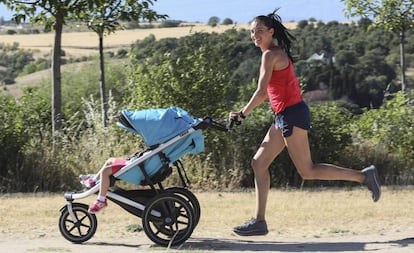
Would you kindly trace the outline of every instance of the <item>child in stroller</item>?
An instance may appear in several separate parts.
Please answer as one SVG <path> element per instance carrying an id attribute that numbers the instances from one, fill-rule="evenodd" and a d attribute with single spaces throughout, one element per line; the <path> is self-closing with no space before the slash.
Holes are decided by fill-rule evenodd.
<path id="1" fill-rule="evenodd" d="M 210 128 L 222 131 L 228 131 L 228 127 L 215 121 L 208 117 L 201 119 L 194 118 L 185 111 L 177 107 L 171 107 L 167 109 L 153 109 L 137 111 L 122 110 L 117 124 L 121 127 L 142 137 L 149 149 L 137 153 L 129 158 L 111 158 L 107 160 L 97 175 L 82 176 L 81 180 L 87 187 L 81 192 L 67 192 L 63 195 L 68 203 L 60 209 L 59 229 L 64 238 L 75 243 L 81 243 L 90 239 L 97 230 L 97 221 L 95 213 L 105 207 L 108 199 L 117 204 L 130 213 L 142 218 L 142 227 L 147 236 L 154 242 L 163 246 L 178 245 L 186 241 L 190 237 L 200 218 L 200 206 L 196 197 L 187 187 L 189 182 L 179 158 L 188 153 L 196 154 L 204 150 L 204 138 L 201 131 Z M 183 186 L 164 188 L 162 181 L 171 174 L 173 168 L 176 168 Z M 147 186 L 151 189 L 140 188 L 127 190 L 120 187 L 115 187 L 115 180 L 121 180 L 136 185 Z M 96 202 L 90 206 L 75 201 L 99 192 Z"/>
<path id="2" fill-rule="evenodd" d="M 104 164 L 97 174 L 80 175 L 81 184 L 82 184 L 88 188 L 95 186 L 97 182 L 100 182 L 99 191 L 98 195 L 95 201 L 89 207 L 88 211 L 93 214 L 98 212 L 107 206 L 106 194 L 110 186 L 110 177 L 118 171 L 123 167 L 128 164 L 129 158 L 122 158 L 114 157 L 108 159 Z"/>
<path id="3" fill-rule="evenodd" d="M 168 127 L 165 126 L 164 121 L 170 121 L 170 118 L 178 119 L 178 117 L 184 119 L 183 127 L 189 123 L 193 124 L 196 120 L 188 116 L 185 111 L 179 108 L 173 107 L 166 110 L 161 109 L 138 111 L 131 111 L 125 110 L 120 113 L 117 124 L 121 127 L 133 132 L 141 135 L 145 138 L 147 137 L 146 142 L 150 147 L 157 141 L 151 141 L 150 135 L 155 133 L 157 139 L 160 134 L 169 132 Z M 96 182 L 100 182 L 99 187 L 99 192 L 96 200 L 89 207 L 88 211 L 93 214 L 96 213 L 107 206 L 106 194 L 110 186 L 110 177 L 113 175 L 135 158 L 137 156 L 132 156 L 128 158 L 109 158 L 100 170 L 96 175 L 81 175 L 80 178 L 82 184 L 89 188 L 95 186 Z M 172 131 L 174 132 L 178 132 L 173 126 Z M 144 123 L 150 126 L 145 128 Z M 157 123 L 161 128 L 157 127 Z"/>

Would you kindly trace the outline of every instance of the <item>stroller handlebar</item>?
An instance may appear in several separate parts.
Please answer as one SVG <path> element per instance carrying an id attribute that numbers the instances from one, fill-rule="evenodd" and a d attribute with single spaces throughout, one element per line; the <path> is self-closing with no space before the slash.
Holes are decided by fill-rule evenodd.
<path id="1" fill-rule="evenodd" d="M 194 126 L 194 129 L 199 129 L 203 130 L 208 128 L 212 128 L 216 130 L 226 132 L 230 130 L 232 126 L 229 126 L 233 124 L 231 124 L 228 126 L 222 123 L 218 122 L 214 120 L 210 117 L 205 117 L 201 122 Z"/>

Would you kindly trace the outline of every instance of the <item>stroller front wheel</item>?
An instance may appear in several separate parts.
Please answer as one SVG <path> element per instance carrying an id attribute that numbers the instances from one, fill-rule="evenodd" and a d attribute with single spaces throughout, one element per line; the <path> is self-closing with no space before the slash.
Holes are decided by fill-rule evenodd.
<path id="1" fill-rule="evenodd" d="M 86 204 L 78 203 L 72 203 L 71 207 L 72 211 L 70 211 L 68 205 L 64 206 L 61 210 L 61 214 L 59 220 L 59 229 L 63 237 L 68 240 L 74 243 L 82 243 L 90 239 L 95 233 L 97 229 L 97 220 L 95 215 L 88 212 L 88 207 Z"/>

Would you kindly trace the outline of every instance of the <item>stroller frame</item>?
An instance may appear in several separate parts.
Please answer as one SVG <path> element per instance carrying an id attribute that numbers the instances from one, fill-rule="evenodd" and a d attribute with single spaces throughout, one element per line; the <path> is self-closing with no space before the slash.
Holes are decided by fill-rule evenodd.
<path id="1" fill-rule="evenodd" d="M 200 218 L 200 205 L 195 195 L 188 189 L 188 185 L 182 174 L 184 170 L 180 161 L 166 163 L 156 174 L 151 177 L 146 173 L 144 166 L 140 166 L 143 162 L 152 157 L 161 153 L 166 148 L 187 137 L 199 129 L 203 130 L 211 127 L 217 130 L 224 131 L 229 131 L 226 126 L 213 120 L 207 117 L 193 126 L 167 141 L 145 151 L 138 157 L 123 167 L 111 177 L 111 186 L 107 194 L 107 198 L 117 204 L 130 213 L 134 215 L 142 218 L 142 226 L 144 231 L 150 240 L 161 246 L 175 246 L 184 243 L 191 235 L 197 225 Z M 92 238 L 97 229 L 97 220 L 96 215 L 88 212 L 88 205 L 74 201 L 88 197 L 99 192 L 99 183 L 89 189 L 79 192 L 67 192 L 63 195 L 67 202 L 60 210 L 59 229 L 64 238 L 74 243 L 82 243 Z M 145 177 L 145 182 L 151 189 L 126 190 L 119 187 L 115 187 L 115 180 L 119 176 L 138 165 Z M 182 187 L 178 187 L 164 188 L 161 182 L 163 179 L 170 175 L 174 166 L 176 167 L 183 185 Z M 160 181 L 159 176 L 163 177 Z"/>

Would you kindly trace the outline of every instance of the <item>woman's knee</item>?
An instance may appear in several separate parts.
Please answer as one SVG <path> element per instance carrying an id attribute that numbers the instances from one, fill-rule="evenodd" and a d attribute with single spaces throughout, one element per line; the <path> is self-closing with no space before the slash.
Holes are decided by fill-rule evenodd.
<path id="1" fill-rule="evenodd" d="M 308 165 L 306 166 L 297 167 L 297 170 L 299 174 L 303 179 L 308 180 L 317 179 L 316 170 L 314 170 L 314 166 L 312 165 Z"/>
<path id="2" fill-rule="evenodd" d="M 105 162 L 105 166 L 109 166 L 110 165 L 114 162 L 115 159 L 116 158 L 112 157 L 110 158 Z"/>
<path id="3" fill-rule="evenodd" d="M 253 158 L 251 161 L 251 166 L 253 169 L 253 170 L 256 174 L 262 172 L 266 171 L 267 169 L 267 167 L 261 160 Z"/>

